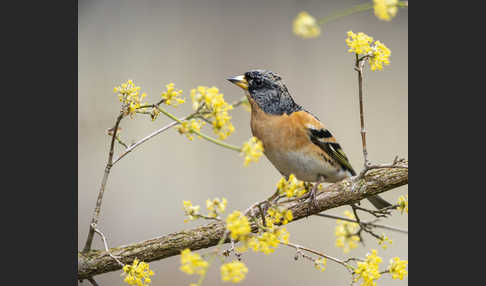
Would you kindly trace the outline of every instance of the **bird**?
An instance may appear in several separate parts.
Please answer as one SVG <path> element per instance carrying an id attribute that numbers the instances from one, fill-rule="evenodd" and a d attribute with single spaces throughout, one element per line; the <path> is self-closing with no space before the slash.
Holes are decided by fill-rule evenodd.
<path id="1" fill-rule="evenodd" d="M 277 170 L 288 179 L 292 173 L 298 180 L 306 182 L 316 182 L 315 187 L 310 192 L 314 201 L 316 188 L 321 183 L 335 183 L 356 174 L 341 146 L 332 134 L 317 117 L 296 103 L 290 94 L 280 75 L 268 70 L 255 69 L 240 75 L 226 79 L 243 89 L 251 107 L 251 118 L 250 123 L 252 134 L 262 142 L 264 154 Z M 382 209 L 392 205 L 377 195 L 367 198 L 375 208 Z"/>

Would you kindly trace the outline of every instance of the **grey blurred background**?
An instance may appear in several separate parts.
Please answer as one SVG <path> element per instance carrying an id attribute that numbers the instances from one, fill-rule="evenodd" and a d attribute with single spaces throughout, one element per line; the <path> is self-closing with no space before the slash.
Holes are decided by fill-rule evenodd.
<path id="1" fill-rule="evenodd" d="M 167 83 L 174 82 L 190 102 L 189 90 L 199 85 L 218 86 L 229 103 L 243 97 L 243 92 L 225 79 L 255 68 L 269 69 L 281 75 L 295 100 L 320 118 L 339 140 L 355 169 L 360 170 L 363 163 L 360 134 L 356 73 L 353 69 L 353 56 L 347 52 L 345 41 L 346 31 L 364 32 L 385 43 L 392 51 L 391 64 L 381 72 L 365 72 L 365 112 L 369 157 L 376 163 L 390 162 L 396 155 L 408 158 L 408 9 L 400 9 L 396 18 L 389 22 L 380 21 L 369 11 L 342 18 L 323 27 L 321 37 L 306 41 L 291 34 L 294 16 L 305 9 L 317 19 L 365 1 L 283 1 L 236 1 L 232 0 L 210 1 L 104 1 L 80 0 L 79 5 L 78 64 L 79 100 L 78 137 L 79 181 L 78 196 L 78 248 L 83 247 L 106 161 L 110 140 L 105 131 L 113 125 L 120 103 L 112 88 L 131 78 L 148 94 L 146 102 L 157 102 Z M 197 226 L 199 222 L 183 223 L 182 199 L 204 206 L 206 198 L 225 197 L 229 200 L 228 210 L 243 210 L 253 202 L 269 197 L 281 176 L 265 157 L 246 168 L 242 166 L 243 158 L 234 152 L 196 138 L 192 143 L 174 129 L 159 135 L 120 161 L 112 170 L 103 202 L 99 227 L 105 234 L 111 247 L 140 241 Z M 312 264 L 305 260 L 293 261 L 294 251 L 280 246 L 273 255 L 249 252 L 242 256 L 250 271 L 241 285 L 349 285 L 350 277 L 343 267 L 329 262 L 326 272 L 316 271 Z M 364 256 L 369 249 L 376 248 L 384 259 L 383 268 L 394 255 L 408 260 L 408 235 L 385 231 L 394 243 L 385 251 L 372 238 L 365 235 L 366 243 L 346 254 L 334 246 L 335 221 L 326 218 L 312 217 L 287 226 L 293 242 L 317 249 L 336 257 Z M 179 272 L 180 256 L 150 263 L 155 273 L 152 285 L 188 285 L 198 278 Z M 122 138 L 130 144 L 168 123 L 162 114 L 154 123 L 142 116 L 122 121 Z M 238 108 L 231 113 L 236 130 L 227 141 L 238 146 L 251 136 L 248 111 Z M 99 285 L 123 285 L 119 271 L 96 276 Z M 218 263 L 210 269 L 204 285 L 222 285 Z M 384 223 L 408 229 L 408 216 L 397 214 Z M 383 194 L 384 198 L 394 202 L 401 194 L 409 193 L 406 186 Z M 402 281 L 384 276 L 377 285 L 407 285 L 408 278 Z M 180 117 L 191 111 L 190 103 L 175 108 L 168 108 Z M 340 207 L 327 213 L 341 215 L 348 207 Z M 96 237 L 93 247 L 102 248 L 102 242 Z"/>

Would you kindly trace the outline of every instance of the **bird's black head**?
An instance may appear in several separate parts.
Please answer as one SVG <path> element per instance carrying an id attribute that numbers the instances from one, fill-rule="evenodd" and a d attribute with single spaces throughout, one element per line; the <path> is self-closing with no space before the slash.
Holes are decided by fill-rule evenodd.
<path id="1" fill-rule="evenodd" d="M 270 114 L 281 115 L 284 113 L 291 114 L 291 113 L 302 109 L 301 107 L 294 102 L 280 76 L 270 71 L 262 70 L 253 70 L 247 72 L 242 76 L 235 77 L 228 80 L 246 90 L 258 106 L 265 112 Z"/>

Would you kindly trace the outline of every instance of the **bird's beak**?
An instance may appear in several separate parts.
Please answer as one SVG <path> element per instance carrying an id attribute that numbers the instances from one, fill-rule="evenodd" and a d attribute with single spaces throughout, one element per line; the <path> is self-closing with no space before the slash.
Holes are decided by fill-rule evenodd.
<path id="1" fill-rule="evenodd" d="M 248 90 L 248 83 L 243 75 L 241 75 L 231 78 L 227 79 L 231 82 L 245 90 Z"/>

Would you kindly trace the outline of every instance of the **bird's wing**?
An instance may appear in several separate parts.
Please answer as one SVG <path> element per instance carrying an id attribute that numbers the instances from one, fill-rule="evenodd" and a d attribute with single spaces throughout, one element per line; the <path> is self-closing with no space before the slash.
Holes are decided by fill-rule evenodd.
<path id="1" fill-rule="evenodd" d="M 319 147 L 327 154 L 339 164 L 343 169 L 348 170 L 353 176 L 357 174 L 352 167 L 347 157 L 339 144 L 329 130 L 314 116 L 306 111 L 306 113 L 311 116 L 305 116 L 307 122 L 304 124 L 308 131 L 308 134 L 312 143 L 313 143 Z"/>

